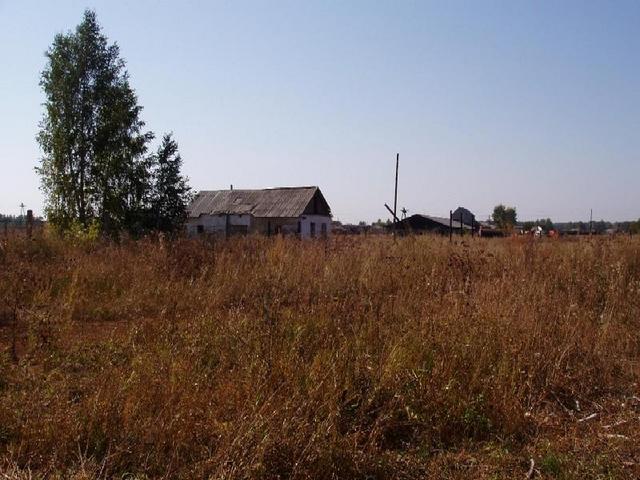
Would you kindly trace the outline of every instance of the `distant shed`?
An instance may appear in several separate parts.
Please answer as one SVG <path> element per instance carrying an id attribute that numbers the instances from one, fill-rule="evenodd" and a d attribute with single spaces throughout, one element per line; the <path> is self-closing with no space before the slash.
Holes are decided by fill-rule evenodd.
<path id="1" fill-rule="evenodd" d="M 396 228 L 399 233 L 426 233 L 449 234 L 450 222 L 449 218 L 424 215 L 420 214 L 414 214 L 396 223 Z M 459 231 L 461 225 L 459 221 L 454 219 L 451 223 L 451 225 L 455 231 Z M 471 231 L 471 226 L 463 224 L 462 226 L 464 231 Z"/>
<path id="2" fill-rule="evenodd" d="M 476 223 L 475 216 L 471 211 L 464 207 L 459 206 L 452 214 L 452 218 L 459 221 L 462 217 L 462 223 L 469 226 L 476 227 Z"/>

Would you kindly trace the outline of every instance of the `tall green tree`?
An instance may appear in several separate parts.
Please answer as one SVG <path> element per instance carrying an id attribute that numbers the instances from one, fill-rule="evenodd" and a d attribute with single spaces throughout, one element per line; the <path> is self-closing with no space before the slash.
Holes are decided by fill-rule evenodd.
<path id="1" fill-rule="evenodd" d="M 151 208 L 153 223 L 153 228 L 167 232 L 174 232 L 182 228 L 186 219 L 186 210 L 191 197 L 191 190 L 188 184 L 188 179 L 181 174 L 182 160 L 178 150 L 178 145 L 171 134 L 164 134 L 161 145 L 157 149 L 157 153 L 150 158 L 153 170 L 153 182 L 151 204 Z"/>
<path id="2" fill-rule="evenodd" d="M 63 230 L 79 223 L 83 228 L 97 220 L 106 231 L 118 231 L 124 228 L 131 228 L 145 206 L 151 183 L 145 157 L 148 142 L 153 138 L 153 134 L 145 131 L 140 115 L 142 109 L 130 84 L 124 61 L 120 58 L 117 44 L 110 44 L 102 33 L 94 12 L 86 10 L 82 21 L 73 32 L 57 35 L 46 54 L 48 61 L 39 81 L 45 94 L 45 110 L 37 138 L 43 153 L 40 164 L 36 169 L 41 177 L 41 187 L 46 197 L 46 215 L 53 225 Z"/>
<path id="3" fill-rule="evenodd" d="M 508 207 L 502 204 L 495 206 L 492 216 L 493 221 L 502 229 L 509 229 L 513 228 L 516 224 L 517 220 L 517 215 L 515 207 Z"/>

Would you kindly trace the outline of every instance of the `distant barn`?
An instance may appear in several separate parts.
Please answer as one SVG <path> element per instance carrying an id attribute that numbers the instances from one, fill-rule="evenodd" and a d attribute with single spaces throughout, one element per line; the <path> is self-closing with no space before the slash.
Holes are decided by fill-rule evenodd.
<path id="1" fill-rule="evenodd" d="M 470 226 L 475 229 L 476 225 L 475 215 L 471 211 L 464 207 L 459 206 L 452 214 L 452 218 L 459 221 L 461 220 L 464 225 Z"/>
<path id="2" fill-rule="evenodd" d="M 400 233 L 427 233 L 448 234 L 450 230 L 450 218 L 431 216 L 419 214 L 414 214 L 396 223 L 396 230 Z M 451 225 L 455 231 L 460 231 L 460 222 L 454 219 L 451 223 Z M 463 224 L 463 230 L 471 231 L 471 226 Z"/>
<path id="3" fill-rule="evenodd" d="M 295 234 L 302 238 L 326 236 L 330 233 L 331 223 L 331 210 L 326 200 L 317 186 L 289 187 L 253 190 L 231 190 L 199 191 L 188 209 L 187 231 L 190 235 L 210 233 L 228 234 L 239 234 L 258 233 L 267 235 L 274 234 Z"/>

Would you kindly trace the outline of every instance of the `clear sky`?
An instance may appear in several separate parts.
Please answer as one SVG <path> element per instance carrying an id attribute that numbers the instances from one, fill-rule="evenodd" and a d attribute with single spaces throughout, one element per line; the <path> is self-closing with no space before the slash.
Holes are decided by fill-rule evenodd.
<path id="1" fill-rule="evenodd" d="M 595 219 L 624 220 L 640 218 L 640 2 L 636 1 L 379 1 L 226 1 L 222 2 L 142 1 L 0 1 L 0 212 L 18 214 L 20 201 L 39 214 L 44 203 L 34 169 L 40 155 L 35 138 L 42 112 L 39 73 L 45 65 L 44 53 L 57 33 L 75 28 L 86 7 L 95 9 L 105 34 L 119 45 L 149 129 L 159 134 L 173 130 L 184 160 L 184 169 L 195 189 L 252 188 L 319 184 L 339 221 L 386 219 L 385 202 L 392 203 L 395 154 L 400 153 L 399 205 L 414 213 L 442 215 L 462 204 L 484 219 L 498 202 L 516 206 L 521 220 L 547 216 L 556 221 L 587 219 L 592 207 Z"/>

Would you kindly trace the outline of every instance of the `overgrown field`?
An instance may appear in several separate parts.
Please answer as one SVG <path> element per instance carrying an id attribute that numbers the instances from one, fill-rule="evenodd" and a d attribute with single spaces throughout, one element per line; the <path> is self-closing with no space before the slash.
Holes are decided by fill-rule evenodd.
<path id="1" fill-rule="evenodd" d="M 640 478 L 640 238 L 543 241 L 507 239 L 458 241 L 452 245 L 444 238 L 338 238 L 328 242 L 275 238 L 238 238 L 214 243 L 180 240 L 171 243 L 148 240 L 118 244 L 78 245 L 42 236 L 31 241 L 15 238 L 0 243 L 0 478 L 344 478 L 456 478 Z"/>

